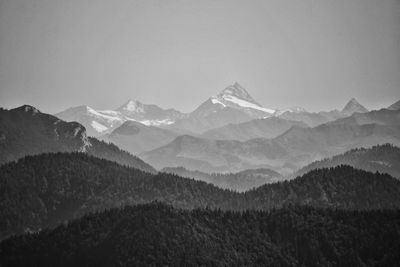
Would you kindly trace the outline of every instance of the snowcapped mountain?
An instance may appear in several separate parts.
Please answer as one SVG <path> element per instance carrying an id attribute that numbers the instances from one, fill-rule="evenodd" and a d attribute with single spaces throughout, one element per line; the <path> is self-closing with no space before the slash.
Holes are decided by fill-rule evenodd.
<path id="1" fill-rule="evenodd" d="M 55 116 L 61 119 L 69 122 L 74 121 L 78 122 L 83 125 L 84 125 L 87 130 L 87 134 L 91 136 L 98 136 L 104 134 L 117 127 L 121 125 L 125 120 L 119 112 L 109 110 L 99 111 L 95 110 L 88 106 L 80 106 L 76 107 L 70 108 L 62 112 L 55 114 Z"/>
<path id="2" fill-rule="evenodd" d="M 120 126 L 126 121 L 136 121 L 148 126 L 160 126 L 174 123 L 177 119 L 185 117 L 185 114 L 173 109 L 163 109 L 155 105 L 147 105 L 135 100 L 130 100 L 116 110 L 96 110 L 87 106 L 81 106 L 70 108 L 54 115 L 65 121 L 76 121 L 84 125 L 87 130 L 88 135 L 97 137 L 108 133 Z"/>
<path id="3" fill-rule="evenodd" d="M 169 128 L 178 130 L 182 132 L 193 133 L 202 133 L 208 130 L 226 125 L 230 123 L 240 123 L 254 119 L 270 117 L 274 114 L 275 110 L 263 107 L 253 99 L 249 93 L 238 83 L 235 83 L 227 87 L 217 95 L 211 97 L 204 102 L 186 117 L 168 126 Z"/>
<path id="4" fill-rule="evenodd" d="M 242 110 L 252 116 L 258 117 L 262 117 L 271 116 L 275 111 L 275 110 L 262 107 L 259 103 L 257 103 L 243 87 L 239 84 L 236 81 L 233 85 L 229 86 L 216 96 L 212 96 L 210 99 L 212 103 L 222 106 L 222 108 L 226 107 L 230 107 Z"/>
<path id="5" fill-rule="evenodd" d="M 151 104 L 147 105 L 135 100 L 130 100 L 116 110 L 118 112 L 130 120 L 134 120 L 142 123 L 148 126 L 156 126 L 172 124 L 178 119 L 185 117 L 186 115 L 174 109 L 163 109 L 155 105 Z"/>

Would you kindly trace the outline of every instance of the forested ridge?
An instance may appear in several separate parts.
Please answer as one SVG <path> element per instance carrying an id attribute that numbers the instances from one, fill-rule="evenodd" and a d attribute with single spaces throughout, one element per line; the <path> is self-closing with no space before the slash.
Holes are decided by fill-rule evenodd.
<path id="1" fill-rule="evenodd" d="M 386 144 L 373 146 L 369 148 L 356 148 L 339 155 L 314 162 L 304 167 L 295 173 L 294 177 L 304 174 L 314 169 L 321 168 L 328 168 L 344 164 L 349 165 L 355 168 L 373 172 L 387 173 L 396 178 L 400 179 L 400 148 L 388 143 Z"/>
<path id="2" fill-rule="evenodd" d="M 210 207 L 225 210 L 237 210 L 254 209 L 267 210 L 292 204 L 297 205 L 309 205 L 315 207 L 329 207 L 360 210 L 379 209 L 398 209 L 400 205 L 400 182 L 386 174 L 372 173 L 354 169 L 348 166 L 341 166 L 329 169 L 314 170 L 294 180 L 267 185 L 244 193 L 239 193 L 218 188 L 210 184 L 165 173 L 152 174 L 102 159 L 95 158 L 84 153 L 58 153 L 24 157 L 17 162 L 8 163 L 0 167 L 0 227 L 1 239 L 11 234 L 48 227 L 53 227 L 64 221 L 79 217 L 88 212 L 128 205 L 147 203 L 157 200 L 180 208 L 189 209 Z"/>
<path id="3" fill-rule="evenodd" d="M 310 207 L 293 206 L 267 211 L 248 210 L 243 212 L 225 211 L 208 209 L 180 210 L 158 202 L 144 205 L 126 207 L 87 215 L 80 219 L 65 223 L 52 230 L 10 238 L 0 243 L 0 262 L 2 266 L 397 266 L 400 260 L 400 211 L 350 211 L 330 209 L 317 209 Z"/>

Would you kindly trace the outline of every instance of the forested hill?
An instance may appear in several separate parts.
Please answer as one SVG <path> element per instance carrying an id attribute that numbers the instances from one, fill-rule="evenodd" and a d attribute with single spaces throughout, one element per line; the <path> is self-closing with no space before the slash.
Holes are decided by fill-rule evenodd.
<path id="1" fill-rule="evenodd" d="M 371 209 L 396 209 L 400 208 L 400 181 L 387 174 L 374 173 L 356 169 L 350 166 L 343 165 L 332 168 L 315 169 L 293 180 L 272 184 L 262 186 L 254 190 L 249 191 L 245 193 L 248 208 L 267 209 L 279 207 L 290 204 L 301 205 L 310 205 L 314 207 L 332 207 L 344 209 L 366 210 Z"/>
<path id="2" fill-rule="evenodd" d="M 140 159 L 120 149 L 113 144 L 109 144 L 87 136 L 85 127 L 76 122 L 65 122 L 52 115 L 43 113 L 30 105 L 26 105 L 10 110 L 0 109 L 0 165 L 7 162 L 13 161 L 28 155 L 34 155 L 42 153 L 61 152 L 72 152 L 76 151 L 85 152 L 96 157 L 103 158 L 146 171 L 155 173 L 155 169 Z"/>
<path id="3" fill-rule="evenodd" d="M 290 204 L 307 205 L 318 207 L 335 207 L 349 209 L 389 209 L 400 208 L 400 182 L 386 174 L 371 173 L 344 166 L 313 171 L 292 181 L 266 185 L 244 193 L 238 193 L 218 188 L 210 184 L 165 173 L 152 174 L 135 169 L 119 165 L 113 162 L 93 157 L 83 153 L 57 153 L 25 157 L 17 162 L 8 163 L 0 167 L 0 239 L 14 233 L 54 226 L 66 220 L 78 217 L 88 212 L 102 209 L 150 202 L 156 200 L 173 205 L 175 207 L 188 209 L 209 207 L 226 210 L 269 209 Z"/>
<path id="4" fill-rule="evenodd" d="M 291 207 L 269 211 L 224 212 L 219 210 L 180 210 L 158 203 L 144 205 L 111 210 L 88 215 L 78 220 L 64 224 L 51 231 L 47 230 L 6 240 L 0 244 L 0 265 L 5 266 L 311 266 L 397 266 L 400 261 L 400 211 L 348 211 L 328 209 L 316 209 L 309 207 Z"/>
<path id="5" fill-rule="evenodd" d="M 327 168 L 345 164 L 352 166 L 355 168 L 373 172 L 387 173 L 396 178 L 400 179 L 400 148 L 389 144 L 372 146 L 371 148 L 361 148 L 353 149 L 343 154 L 338 155 L 331 158 L 327 158 L 323 160 L 314 162 L 299 170 L 293 177 L 302 175 L 314 169 L 321 168 Z"/>
<path id="6" fill-rule="evenodd" d="M 0 226 L 0 240 L 11 233 L 20 233 L 26 230 L 34 230 L 55 225 L 62 222 L 79 216 L 90 211 L 132 204 L 143 203 L 159 200 L 181 208 L 212 207 L 228 208 L 234 193 L 220 189 L 206 183 L 183 178 L 170 174 L 159 174 L 155 175 L 132 168 L 122 166 L 110 161 L 89 156 L 83 153 L 58 153 L 56 154 L 43 154 L 35 156 L 28 156 L 16 162 L 13 162 L 0 166 L 0 217 L 2 218 Z"/>

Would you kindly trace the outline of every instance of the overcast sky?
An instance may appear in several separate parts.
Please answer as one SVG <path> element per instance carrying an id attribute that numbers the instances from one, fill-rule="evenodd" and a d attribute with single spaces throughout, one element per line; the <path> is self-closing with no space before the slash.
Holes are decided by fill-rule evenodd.
<path id="1" fill-rule="evenodd" d="M 10 108 L 23 104 L 31 104 L 46 112 L 54 113 L 69 107 L 85 104 L 99 109 L 110 109 L 118 107 L 129 99 L 136 99 L 146 103 L 153 103 L 165 108 L 172 107 L 185 112 L 191 111 L 204 100 L 236 81 L 243 85 L 256 100 L 267 108 L 302 106 L 311 111 L 328 110 L 342 107 L 351 97 L 355 97 L 369 109 L 388 105 L 400 99 L 400 1 L 384 0 L 359 0 L 259 1 L 177 0 L 139 1 L 25 0 L 0 1 L 0 106 Z"/>

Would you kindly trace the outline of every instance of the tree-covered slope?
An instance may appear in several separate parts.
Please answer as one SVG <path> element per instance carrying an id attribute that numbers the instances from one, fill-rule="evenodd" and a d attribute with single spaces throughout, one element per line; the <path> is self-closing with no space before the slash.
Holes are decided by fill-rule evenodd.
<path id="1" fill-rule="evenodd" d="M 291 181 L 266 185 L 244 193 L 239 193 L 219 188 L 204 182 L 183 178 L 173 174 L 164 173 L 154 174 L 119 165 L 114 162 L 89 156 L 84 153 L 59 153 L 31 156 L 0 166 L 0 239 L 14 233 L 54 226 L 66 220 L 79 217 L 87 212 L 120 206 L 152 202 L 156 200 L 170 204 L 176 207 L 188 209 L 209 207 L 230 210 L 261 209 L 266 210 L 291 204 L 319 207 L 334 207 L 348 209 L 393 209 L 400 208 L 400 182 L 388 175 L 362 171 L 346 166 L 313 171 Z"/>
<path id="2" fill-rule="evenodd" d="M 159 200 L 181 208 L 212 207 L 226 207 L 224 203 L 228 201 L 233 194 L 228 191 L 219 189 L 209 184 L 188 179 L 184 179 L 172 174 L 159 174 L 155 175 L 132 168 L 122 166 L 110 161 L 89 156 L 83 153 L 59 153 L 55 154 L 43 154 L 36 156 L 31 156 L 0 166 L 0 215 L 2 219 L 0 225 L 0 239 L 10 234 L 52 226 L 90 211 L 131 204 L 144 203 Z"/>
<path id="3" fill-rule="evenodd" d="M 0 265 L 5 266 L 396 266 L 400 260 L 400 211 L 372 211 L 366 212 L 325 209 L 316 209 L 308 207 L 291 207 L 269 211 L 224 212 L 219 210 L 180 210 L 158 203 L 150 204 L 111 210 L 88 215 L 78 220 L 63 224 L 52 231 L 46 230 L 39 233 L 16 237 L 3 241 L 0 245 Z"/>

